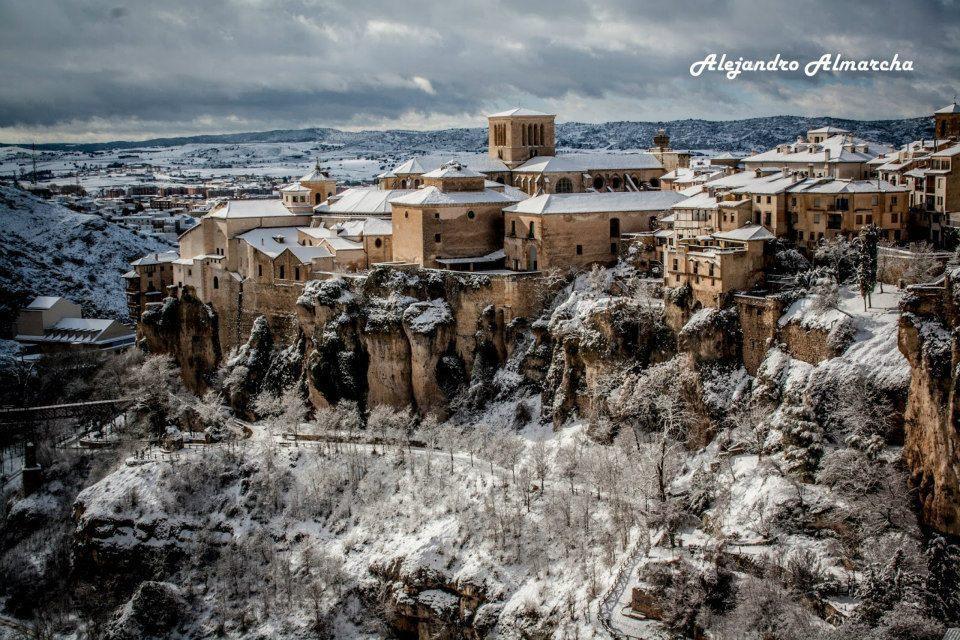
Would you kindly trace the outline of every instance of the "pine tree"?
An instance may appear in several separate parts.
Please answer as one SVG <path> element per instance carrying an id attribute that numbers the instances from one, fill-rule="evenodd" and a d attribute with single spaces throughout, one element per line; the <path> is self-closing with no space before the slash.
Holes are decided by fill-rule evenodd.
<path id="1" fill-rule="evenodd" d="M 868 308 L 868 303 L 872 306 L 871 296 L 877 285 L 878 251 L 878 231 L 874 225 L 869 225 L 862 228 L 860 232 L 857 255 L 857 265 L 856 274 L 860 292 L 864 300 L 864 311 Z"/>

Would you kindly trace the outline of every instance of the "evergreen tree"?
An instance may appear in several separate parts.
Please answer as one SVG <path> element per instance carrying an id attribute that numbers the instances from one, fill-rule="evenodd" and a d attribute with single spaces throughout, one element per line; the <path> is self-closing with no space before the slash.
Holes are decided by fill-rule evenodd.
<path id="1" fill-rule="evenodd" d="M 877 285 L 878 247 L 878 230 L 873 224 L 861 228 L 858 245 L 856 275 L 861 295 L 864 300 L 864 310 L 868 308 L 868 303 L 872 305 L 870 298 Z"/>

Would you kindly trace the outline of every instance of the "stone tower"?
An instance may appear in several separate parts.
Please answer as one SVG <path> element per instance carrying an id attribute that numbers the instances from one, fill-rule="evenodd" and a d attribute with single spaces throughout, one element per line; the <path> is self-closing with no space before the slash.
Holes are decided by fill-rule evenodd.
<path id="1" fill-rule="evenodd" d="M 934 112 L 935 126 L 935 136 L 939 139 L 944 139 L 954 137 L 960 137 L 960 107 L 955 99 L 952 103 Z"/>
<path id="2" fill-rule="evenodd" d="M 536 156 L 555 156 L 555 115 L 548 114 L 527 109 L 516 108 L 510 110 L 489 115 L 488 145 L 490 157 L 500 159 L 511 169 Z"/>

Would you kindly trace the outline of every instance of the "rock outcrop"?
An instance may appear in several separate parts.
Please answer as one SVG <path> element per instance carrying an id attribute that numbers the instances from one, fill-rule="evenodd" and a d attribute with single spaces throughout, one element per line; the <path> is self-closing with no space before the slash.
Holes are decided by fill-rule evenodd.
<path id="1" fill-rule="evenodd" d="M 148 353 L 169 354 L 179 364 L 185 385 L 193 392 L 201 394 L 206 391 L 222 357 L 218 326 L 219 319 L 213 308 L 199 300 L 191 287 L 186 287 L 178 298 L 166 298 L 159 307 L 147 310 L 143 315 L 140 323 L 141 343 Z"/>
<path id="2" fill-rule="evenodd" d="M 911 470 L 913 484 L 918 493 L 924 521 L 938 530 L 960 536 L 960 420 L 958 416 L 958 365 L 960 361 L 960 343 L 956 329 L 960 323 L 960 269 L 946 275 L 942 285 L 912 287 L 902 304 L 898 341 L 899 349 L 910 362 L 911 378 L 905 417 L 904 457 Z"/>

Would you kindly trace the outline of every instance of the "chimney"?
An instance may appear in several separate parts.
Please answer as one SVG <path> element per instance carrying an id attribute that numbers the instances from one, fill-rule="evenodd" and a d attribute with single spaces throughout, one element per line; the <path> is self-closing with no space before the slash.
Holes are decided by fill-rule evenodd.
<path id="1" fill-rule="evenodd" d="M 756 178 L 760 178 L 762 173 L 761 170 L 761 168 L 757 167 L 759 168 L 755 169 L 755 176 Z"/>

